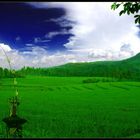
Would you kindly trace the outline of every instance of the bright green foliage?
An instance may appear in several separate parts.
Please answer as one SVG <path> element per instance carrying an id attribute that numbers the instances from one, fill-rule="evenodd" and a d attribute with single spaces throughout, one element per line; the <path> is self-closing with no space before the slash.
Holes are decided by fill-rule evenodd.
<path id="1" fill-rule="evenodd" d="M 49 76 L 58 76 L 62 77 L 66 76 L 67 77 L 76 76 L 81 77 L 79 76 L 100 77 L 109 77 L 121 80 L 140 80 L 140 54 L 137 54 L 137 55 L 128 59 L 120 61 L 100 61 L 96 62 L 78 63 L 69 63 L 64 65 L 52 67 L 53 68 L 38 68 L 28 67 L 24 67 L 16 72 L 16 77 L 24 77 L 27 75 Z M 5 77 L 9 77 L 11 76 L 6 74 L 9 73 L 8 70 L 6 70 Z M 5 71 L 4 69 L 3 71 Z M 1 69 L 0 71 L 1 72 Z M 1 74 L 0 75 L 1 77 Z"/>
<path id="2" fill-rule="evenodd" d="M 21 70 L 21 72 L 17 71 L 16 71 L 14 75 L 11 71 L 12 70 L 10 70 L 6 68 L 1 68 L 0 66 L 0 78 L 7 78 L 20 77 L 25 77 L 25 76 L 22 72 Z"/>
<path id="3" fill-rule="evenodd" d="M 126 14 L 131 15 L 129 14 L 134 14 L 135 21 L 136 25 L 137 23 L 140 24 L 140 14 L 138 14 L 140 9 L 140 2 L 115 2 L 111 5 L 111 9 L 113 10 L 117 10 L 115 9 L 119 8 L 122 4 L 123 8 L 120 12 L 119 14 L 121 17 L 122 14 Z"/>
<path id="4" fill-rule="evenodd" d="M 130 79 L 131 80 L 140 80 L 140 54 L 137 54 L 137 55 L 131 58 L 125 60 L 119 61 L 103 61 L 84 63 L 70 63 L 63 65 L 50 68 L 29 68 L 29 67 L 18 70 L 20 71 L 18 72 L 27 75 L 31 75 L 50 76 L 69 76 L 67 77 L 76 76 L 80 76 L 99 77 L 109 77 L 116 78 L 120 80 Z"/>
<path id="5" fill-rule="evenodd" d="M 84 137 L 110 138 L 110 137 L 114 138 L 139 137 L 140 131 L 140 92 L 140 82 L 109 82 L 87 83 L 87 84 L 82 82 L 90 77 L 48 77 L 28 76 L 25 78 L 17 78 L 18 84 L 19 96 L 21 103 L 18 110 L 19 116 L 27 119 L 28 123 L 25 124 L 23 128 L 23 136 L 26 138 L 67 138 L 79 137 L 86 138 Z M 14 90 L 11 84 L 13 84 L 12 79 L 1 79 L 2 84 L 0 86 L 0 96 L 1 100 L 0 105 L 1 109 L 0 114 L 0 120 L 8 115 L 8 98 L 14 95 Z M 0 134 L 2 138 L 5 133 L 5 124 L 1 121 L 0 128 L 1 131 Z M 101 79 L 100 77 L 95 79 Z"/>

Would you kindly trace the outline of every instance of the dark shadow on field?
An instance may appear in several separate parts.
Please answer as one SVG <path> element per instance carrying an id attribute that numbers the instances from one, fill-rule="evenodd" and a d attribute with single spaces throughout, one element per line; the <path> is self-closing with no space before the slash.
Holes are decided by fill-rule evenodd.
<path id="1" fill-rule="evenodd" d="M 110 84 L 113 88 L 114 87 L 126 90 L 131 90 L 129 88 L 122 86 L 118 85 Z"/>
<path id="2" fill-rule="evenodd" d="M 51 91 L 55 90 L 49 87 L 48 89 L 47 87 L 47 90 Z"/>
<path id="3" fill-rule="evenodd" d="M 71 87 L 74 89 L 79 91 L 80 90 L 82 89 L 75 87 Z"/>
<path id="4" fill-rule="evenodd" d="M 100 88 L 104 90 L 108 90 L 108 88 L 106 88 L 97 84 L 96 83 L 96 87 Z"/>
<path id="5" fill-rule="evenodd" d="M 67 87 L 62 87 L 66 90 L 69 91 L 69 88 Z"/>
<path id="6" fill-rule="evenodd" d="M 140 88 L 140 85 L 136 85 L 128 84 L 124 84 L 128 86 L 136 87 Z"/>
<path id="7" fill-rule="evenodd" d="M 62 88 L 58 87 L 57 88 L 58 90 L 62 90 Z"/>
<path id="8" fill-rule="evenodd" d="M 95 89 L 85 86 L 81 86 L 84 88 L 89 90 L 93 90 Z"/>

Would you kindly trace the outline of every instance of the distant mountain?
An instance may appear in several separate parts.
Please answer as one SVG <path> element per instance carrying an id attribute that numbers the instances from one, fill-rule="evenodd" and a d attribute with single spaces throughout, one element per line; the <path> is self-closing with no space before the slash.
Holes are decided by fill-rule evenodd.
<path id="1" fill-rule="evenodd" d="M 120 79 L 127 79 L 140 80 L 140 53 L 138 53 L 138 54 L 130 58 L 124 60 L 118 61 L 103 61 L 78 63 L 69 63 L 64 65 L 52 67 L 50 68 L 29 68 L 31 67 L 24 68 L 18 71 L 17 70 L 18 75 L 24 76 L 27 75 L 32 75 L 51 76 L 66 76 L 68 77 L 73 76 L 98 77 L 112 77 Z"/>
<path id="2" fill-rule="evenodd" d="M 138 54 L 130 58 L 124 60 L 118 61 L 103 61 L 78 63 L 70 63 L 63 65 L 50 68 L 48 68 L 46 69 L 47 73 L 46 73 L 47 75 L 56 76 L 102 76 L 109 77 L 126 78 L 131 78 L 140 79 L 140 53 L 138 53 Z"/>
<path id="3" fill-rule="evenodd" d="M 140 65 L 140 53 L 139 53 L 134 56 L 125 60 L 122 61 L 129 63 L 130 64 L 136 65 Z"/>
<path id="4" fill-rule="evenodd" d="M 132 60 L 133 59 L 138 60 L 136 59 L 140 59 L 140 53 L 139 53 L 134 56 L 130 58 L 128 58 Z M 127 60 L 128 60 L 128 59 L 127 59 Z"/>

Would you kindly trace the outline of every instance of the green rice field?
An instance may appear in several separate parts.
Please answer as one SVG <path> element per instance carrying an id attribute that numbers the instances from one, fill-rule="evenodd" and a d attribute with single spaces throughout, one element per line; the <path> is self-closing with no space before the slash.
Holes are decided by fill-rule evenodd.
<path id="1" fill-rule="evenodd" d="M 18 78 L 18 89 L 19 93 L 20 103 L 18 110 L 18 115 L 24 118 L 28 121 L 23 127 L 23 137 L 28 138 L 91 138 L 131 138 L 140 137 L 140 82 L 132 82 L 128 81 L 124 82 L 111 82 L 85 83 L 81 82 L 84 80 L 89 78 L 85 77 L 46 77 L 32 76 L 28 76 L 25 78 Z M 15 95 L 12 79 L 0 79 L 0 120 L 0 137 L 5 137 L 5 125 L 2 121 L 3 118 L 9 115 L 9 107 L 8 98 Z"/>

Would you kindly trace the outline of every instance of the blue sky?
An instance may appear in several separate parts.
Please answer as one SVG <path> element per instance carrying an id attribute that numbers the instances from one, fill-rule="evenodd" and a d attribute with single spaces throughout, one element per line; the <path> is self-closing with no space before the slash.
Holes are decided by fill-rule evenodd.
<path id="1" fill-rule="evenodd" d="M 59 32 L 64 29 L 67 33 L 71 27 L 62 27 L 54 22 L 48 21 L 51 19 L 56 19 L 61 17 L 65 15 L 65 9 L 63 8 L 51 8 L 45 9 L 47 8 L 38 9 L 29 5 L 26 3 L 9 3 L 5 2 L 7 3 L 0 3 L 0 19 L 2 19 L 1 23 L 0 24 L 0 41 L 9 45 L 13 48 L 23 51 L 25 51 L 29 44 L 40 46 L 48 46 L 47 49 L 48 51 L 65 50 L 65 47 L 63 46 L 67 41 L 71 34 L 62 35 L 58 35 L 50 39 L 44 36 L 48 33 L 51 32 Z"/>
<path id="2" fill-rule="evenodd" d="M 0 27 L 0 66 L 4 67 L 8 67 L 4 54 L 1 48 L 5 50 L 11 61 L 13 68 L 20 68 L 24 66 L 42 67 L 46 67 L 58 65 L 71 62 L 88 62 L 102 60 L 118 60 L 127 58 L 132 56 L 139 52 L 140 52 L 140 45 L 139 28 L 134 24 L 134 20 L 133 16 L 124 15 L 120 17 L 118 13 L 119 13 L 119 9 L 113 12 L 110 7 L 111 7 L 112 2 L 26 2 L 12 3 L 8 2 L 0 3 L 0 20 L 1 18 Z"/>

